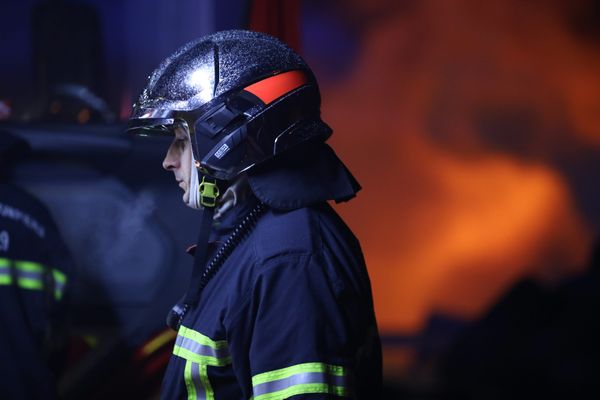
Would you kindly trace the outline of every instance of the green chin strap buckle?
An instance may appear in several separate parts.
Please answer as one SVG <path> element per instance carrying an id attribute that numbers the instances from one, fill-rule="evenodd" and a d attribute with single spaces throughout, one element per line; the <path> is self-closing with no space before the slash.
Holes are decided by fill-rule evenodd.
<path id="1" fill-rule="evenodd" d="M 211 181 L 207 180 L 205 176 L 203 176 L 202 181 L 199 186 L 200 204 L 205 207 L 215 207 L 216 203 L 216 200 L 219 195 L 219 189 L 216 184 L 216 181 Z"/>

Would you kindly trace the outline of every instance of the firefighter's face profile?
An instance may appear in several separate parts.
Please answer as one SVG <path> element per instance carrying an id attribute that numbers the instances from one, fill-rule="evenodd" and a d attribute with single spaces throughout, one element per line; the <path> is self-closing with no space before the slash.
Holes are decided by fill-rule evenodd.
<path id="1" fill-rule="evenodd" d="M 189 195 L 192 159 L 192 149 L 188 130 L 184 126 L 176 125 L 173 130 L 174 134 L 174 138 L 163 161 L 162 165 L 165 170 L 173 172 L 179 187 L 184 191 L 183 198 L 183 202 L 187 203 L 189 199 Z"/>

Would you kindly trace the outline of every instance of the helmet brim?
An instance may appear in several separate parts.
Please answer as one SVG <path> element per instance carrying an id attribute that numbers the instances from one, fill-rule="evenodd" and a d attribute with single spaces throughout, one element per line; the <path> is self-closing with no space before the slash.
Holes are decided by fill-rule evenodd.
<path id="1" fill-rule="evenodd" d="M 134 135 L 145 136 L 172 136 L 174 132 L 172 128 L 175 122 L 175 118 L 133 118 L 129 120 L 126 130 L 126 133 Z"/>

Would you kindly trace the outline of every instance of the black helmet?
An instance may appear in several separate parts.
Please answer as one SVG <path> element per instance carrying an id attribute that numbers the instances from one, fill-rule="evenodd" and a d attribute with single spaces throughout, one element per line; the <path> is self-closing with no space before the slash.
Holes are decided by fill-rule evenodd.
<path id="1" fill-rule="evenodd" d="M 238 30 L 233 30 L 212 34 L 187 44 L 170 56 L 153 72 L 134 109 L 128 128 L 129 132 L 140 134 L 172 134 L 171 125 L 181 123 L 186 124 L 191 135 L 194 157 L 200 163 L 203 173 L 218 179 L 228 180 L 270 158 L 309 140 L 321 142 L 328 138 L 332 131 L 320 118 L 320 93 L 314 75 L 301 57 L 279 40 L 262 33 Z"/>

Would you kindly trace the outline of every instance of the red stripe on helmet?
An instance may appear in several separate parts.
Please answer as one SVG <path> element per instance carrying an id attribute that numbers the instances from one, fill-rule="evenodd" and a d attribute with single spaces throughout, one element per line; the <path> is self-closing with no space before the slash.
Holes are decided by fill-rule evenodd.
<path id="1" fill-rule="evenodd" d="M 269 104 L 274 100 L 295 89 L 307 83 L 308 80 L 305 74 L 299 70 L 293 70 L 269 77 L 246 87 L 245 90 L 253 94 L 262 100 L 265 104 Z"/>

